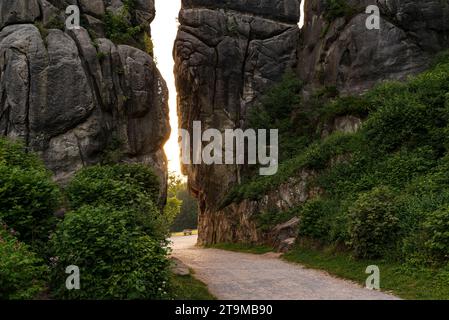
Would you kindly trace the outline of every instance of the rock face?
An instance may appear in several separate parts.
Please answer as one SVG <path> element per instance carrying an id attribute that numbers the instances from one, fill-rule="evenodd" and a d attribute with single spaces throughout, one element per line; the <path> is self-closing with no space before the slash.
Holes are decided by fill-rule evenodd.
<path id="1" fill-rule="evenodd" d="M 22 139 L 28 147 L 40 153 L 50 169 L 55 172 L 56 179 L 63 183 L 75 172 L 84 166 L 111 161 L 139 162 L 152 165 L 163 183 L 163 191 L 166 183 L 166 160 L 162 148 L 170 133 L 168 118 L 168 94 L 166 86 L 151 56 L 136 48 L 125 45 L 116 45 L 106 38 L 93 39 L 83 26 L 78 30 L 60 30 L 45 26 L 53 19 L 62 19 L 67 5 L 78 1 L 0 0 L 0 130 L 3 135 Z M 107 7 L 124 5 L 119 1 L 90 1 L 80 1 L 84 20 L 89 16 L 98 20 L 103 16 Z M 154 16 L 153 1 L 139 0 L 135 14 L 149 24 Z M 144 13 L 139 14 L 140 7 Z"/>
<path id="2" fill-rule="evenodd" d="M 244 127 L 246 112 L 257 100 L 265 90 L 281 79 L 286 70 L 296 65 L 296 51 L 299 32 L 298 24 L 300 12 L 299 2 L 295 0 L 269 1 L 227 1 L 183 0 L 179 20 L 181 24 L 175 45 L 174 54 L 176 64 L 175 71 L 178 93 L 178 108 L 183 129 L 192 130 L 193 121 L 201 121 L 203 129 L 214 128 L 221 131 Z M 220 166 L 186 165 L 183 169 L 188 176 L 191 189 L 198 198 L 200 203 L 199 243 L 210 243 L 216 241 L 217 222 L 214 218 L 219 202 L 234 184 L 238 182 L 241 168 L 237 166 Z"/>
<path id="3" fill-rule="evenodd" d="M 298 74 L 308 86 L 309 91 L 321 86 L 336 86 L 343 94 L 362 92 L 382 80 L 402 80 L 425 69 L 435 53 L 449 46 L 449 5 L 448 1 L 430 0 L 419 1 L 409 0 L 347 0 L 347 14 L 339 14 L 329 17 L 326 0 L 307 0 L 305 4 L 305 24 L 302 30 L 298 56 L 299 54 Z M 366 21 L 369 16 L 365 12 L 368 5 L 377 5 L 380 9 L 380 30 L 367 30 Z"/>
<path id="4" fill-rule="evenodd" d="M 270 1 L 228 1 L 184 0 L 180 18 L 181 25 L 174 50 L 177 84 L 179 96 L 178 105 L 182 128 L 192 130 L 192 121 L 202 121 L 203 129 L 212 127 L 219 129 L 245 127 L 247 110 L 253 106 L 268 87 L 277 82 L 288 68 L 293 67 L 304 83 L 304 98 L 317 89 L 326 86 L 334 86 L 343 94 L 356 94 L 364 91 L 381 81 L 391 79 L 400 80 L 424 70 L 437 52 L 449 46 L 449 2 L 437 0 L 335 0 L 342 10 L 332 10 L 328 0 L 305 0 L 305 26 L 300 30 L 296 27 L 300 14 L 300 0 Z M 286 209 L 304 202 L 307 196 L 295 189 L 298 184 L 307 184 L 307 178 L 300 175 L 276 192 L 262 196 L 262 201 L 246 200 L 240 203 L 233 203 L 224 208 L 219 208 L 222 198 L 238 182 L 242 168 L 229 166 L 186 165 L 183 170 L 188 174 L 191 190 L 200 199 L 199 243 L 229 242 L 274 243 L 279 236 L 256 229 L 255 216 L 271 208 Z M 367 30 L 366 21 L 369 16 L 365 11 L 368 5 L 377 5 L 380 9 L 380 30 Z M 350 132 L 360 127 L 360 119 L 341 118 L 334 124 L 335 130 Z M 284 245 L 288 247 L 293 239 L 283 237 Z M 286 198 L 294 200 L 285 202 Z"/>

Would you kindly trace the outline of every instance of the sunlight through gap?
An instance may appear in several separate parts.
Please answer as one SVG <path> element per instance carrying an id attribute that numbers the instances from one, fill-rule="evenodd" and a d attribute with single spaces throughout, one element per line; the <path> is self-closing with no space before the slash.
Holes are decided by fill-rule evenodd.
<path id="1" fill-rule="evenodd" d="M 168 160 L 168 171 L 181 175 L 180 161 L 179 158 L 180 152 L 178 142 L 178 132 L 177 97 L 174 73 L 173 74 L 174 63 L 172 55 L 173 46 L 175 41 L 178 27 L 178 16 L 181 6 L 181 0 L 160 0 L 155 2 L 156 10 L 156 15 L 155 19 L 151 25 L 152 31 L 152 37 L 154 45 L 154 52 L 158 67 L 164 79 L 166 80 L 170 96 L 169 100 L 170 116 L 170 121 L 172 132 L 169 140 L 164 147 Z"/>

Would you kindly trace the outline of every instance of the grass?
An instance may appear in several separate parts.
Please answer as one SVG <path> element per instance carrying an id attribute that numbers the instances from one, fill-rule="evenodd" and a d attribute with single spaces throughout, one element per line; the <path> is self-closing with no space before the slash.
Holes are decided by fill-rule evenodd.
<path id="1" fill-rule="evenodd" d="M 330 249 L 320 250 L 312 249 L 299 246 L 292 251 L 284 255 L 282 258 L 288 261 L 301 264 L 307 267 L 326 271 L 333 275 L 354 281 L 364 286 L 366 280 L 369 275 L 364 273 L 368 265 L 377 265 L 380 269 L 380 280 L 381 290 L 385 292 L 391 293 L 403 299 L 424 300 L 445 300 L 449 299 L 449 269 L 433 269 L 421 267 L 416 268 L 395 262 L 383 260 L 355 260 L 349 253 L 339 252 Z"/>
<path id="2" fill-rule="evenodd" d="M 194 276 L 190 275 L 185 276 L 173 275 L 172 282 L 174 297 L 175 300 L 217 300 L 208 290 L 207 285 L 195 278 Z"/>
<path id="3" fill-rule="evenodd" d="M 263 254 L 268 253 L 273 251 L 273 249 L 267 246 L 261 246 L 263 245 L 255 246 L 248 244 L 244 244 L 224 243 L 218 243 L 220 244 L 208 245 L 207 248 L 211 248 L 224 250 L 238 252 L 256 254 Z"/>

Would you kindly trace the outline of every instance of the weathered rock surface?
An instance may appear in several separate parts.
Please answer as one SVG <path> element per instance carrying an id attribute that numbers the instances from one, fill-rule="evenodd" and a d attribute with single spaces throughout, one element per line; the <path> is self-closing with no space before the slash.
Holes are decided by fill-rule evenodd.
<path id="1" fill-rule="evenodd" d="M 78 170 L 84 166 L 109 161 L 139 162 L 151 165 L 159 176 L 165 189 L 167 171 L 166 160 L 162 148 L 169 135 L 170 129 L 168 119 L 168 94 L 166 86 L 151 56 L 136 48 L 124 45 L 116 45 L 106 38 L 92 39 L 85 28 L 77 30 L 39 29 L 34 25 L 50 21 L 55 17 L 64 16 L 65 6 L 78 1 L 54 1 L 39 0 L 7 1 L 1 0 L 0 9 L 0 133 L 9 137 L 22 139 L 27 146 L 41 154 L 46 164 L 55 174 L 56 179 L 63 183 Z M 122 1 L 81 1 L 82 12 L 99 18 L 111 4 L 120 5 Z M 154 16 L 154 2 L 141 0 L 137 2 L 144 13 L 141 17 L 149 23 Z"/>
<path id="2" fill-rule="evenodd" d="M 182 261 L 177 258 L 172 257 L 170 258 L 171 264 L 171 271 L 176 275 L 182 276 L 186 276 L 190 275 L 190 271 L 189 267 L 182 262 Z"/>
<path id="3" fill-rule="evenodd" d="M 224 1 L 184 0 L 179 19 L 181 24 L 175 45 L 174 54 L 176 65 L 175 70 L 178 92 L 178 105 L 182 129 L 192 130 L 193 121 L 201 121 L 204 129 L 213 128 L 221 130 L 244 127 L 247 111 L 257 100 L 265 90 L 281 79 L 286 70 L 296 65 L 296 51 L 299 32 L 298 24 L 300 12 L 298 0 L 268 1 Z M 189 182 L 192 190 L 200 200 L 200 243 L 212 243 L 225 232 L 217 231 L 220 223 L 214 218 L 220 200 L 239 179 L 241 168 L 236 166 L 184 166 L 184 170 L 189 176 Z M 227 229 L 233 229 L 229 224 Z"/>
<path id="4" fill-rule="evenodd" d="M 284 223 L 280 224 L 273 228 L 274 229 L 270 232 L 269 239 L 273 247 L 278 249 L 278 251 L 283 252 L 287 252 L 295 244 L 298 231 L 298 228 L 300 224 L 300 219 L 297 217 L 295 217 L 290 220 Z"/>
<path id="5" fill-rule="evenodd" d="M 325 18 L 326 10 L 326 0 L 307 0 L 305 4 L 305 24 L 302 30 L 299 51 L 298 73 L 307 85 L 309 92 L 320 86 L 335 86 L 343 93 L 355 93 L 364 91 L 380 81 L 387 80 L 405 80 L 408 76 L 421 72 L 427 67 L 435 53 L 449 46 L 449 2 L 434 0 L 415 1 L 411 0 L 376 0 L 351 0 L 347 2 L 353 13 L 330 20 Z M 380 30 L 367 30 L 366 21 L 369 15 L 365 13 L 367 5 L 378 5 L 380 9 Z"/>
<path id="6" fill-rule="evenodd" d="M 310 186 L 310 182 L 316 174 L 311 171 L 304 170 L 297 176 L 291 178 L 276 190 L 269 192 L 257 200 L 246 199 L 238 203 L 233 203 L 223 208 L 217 209 L 211 214 L 202 214 L 200 222 L 202 232 L 207 235 L 201 243 L 230 243 L 239 242 L 255 244 L 267 244 L 272 246 L 277 249 L 281 250 L 283 241 L 296 236 L 299 220 L 293 220 L 286 224 L 282 223 L 272 230 L 267 230 L 259 227 L 257 217 L 263 213 L 276 213 L 289 210 L 290 208 L 301 205 L 322 192 Z"/>
<path id="7" fill-rule="evenodd" d="M 449 5 L 448 1 L 430 0 L 419 1 L 409 0 L 348 0 L 348 14 L 329 15 L 326 0 L 305 0 L 305 25 L 300 31 L 296 27 L 299 17 L 299 0 L 283 1 L 228 1 L 184 0 L 180 20 L 181 25 L 175 47 L 177 85 L 179 93 L 178 105 L 182 128 L 191 129 L 193 120 L 202 121 L 203 128 L 213 127 L 219 129 L 245 127 L 247 110 L 257 101 L 267 88 L 279 80 L 286 69 L 293 66 L 305 84 L 304 97 L 319 88 L 335 86 L 342 94 L 358 94 L 385 80 L 402 80 L 427 68 L 436 53 L 449 47 Z M 257 215 L 274 207 L 286 210 L 305 201 L 305 193 L 294 189 L 295 185 L 284 184 L 279 190 L 262 196 L 262 201 L 245 200 L 240 203 L 233 203 L 224 208 L 217 208 L 224 196 L 234 184 L 240 183 L 241 166 L 184 166 L 192 191 L 200 199 L 199 243 L 231 242 L 270 243 L 280 247 L 275 235 L 258 229 L 255 222 Z M 323 135 L 333 130 L 352 132 L 360 127 L 361 119 L 343 117 L 335 120 Z M 365 7 L 374 4 L 380 7 L 380 30 L 367 30 Z M 292 180 L 307 182 L 301 173 Z M 294 237 L 282 239 L 288 248 Z"/>

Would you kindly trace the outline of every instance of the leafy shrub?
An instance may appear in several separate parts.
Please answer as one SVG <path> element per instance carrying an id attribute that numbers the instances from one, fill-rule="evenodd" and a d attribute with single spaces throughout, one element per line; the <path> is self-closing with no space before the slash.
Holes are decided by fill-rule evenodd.
<path id="1" fill-rule="evenodd" d="M 360 194 L 353 206 L 349 208 L 349 226 L 350 244 L 354 251 L 356 257 L 361 258 L 375 258 L 383 256 L 395 243 L 397 239 L 399 222 L 394 193 L 386 187 L 378 187 L 369 192 Z"/>
<path id="2" fill-rule="evenodd" d="M 274 86 L 262 97 L 262 101 L 259 107 L 260 109 L 256 108 L 251 112 L 249 117 L 250 121 L 250 126 L 254 128 L 260 128 L 264 129 L 278 127 L 277 122 L 290 118 L 292 112 L 298 105 L 300 101 L 299 94 L 302 87 L 302 84 L 298 78 L 291 72 L 287 72 L 280 83 Z M 264 117 L 261 118 L 261 109 Z"/>
<path id="3" fill-rule="evenodd" d="M 441 118 L 446 117 L 447 111 L 441 110 L 437 113 L 429 111 L 428 105 L 423 103 L 412 96 L 404 94 L 404 95 L 390 98 L 377 112 L 370 116 L 364 127 L 364 131 L 370 144 L 375 147 L 380 151 L 389 152 L 393 151 L 400 146 L 412 148 L 422 145 L 432 145 L 441 146 L 444 136 L 442 129 L 447 122 Z"/>
<path id="4" fill-rule="evenodd" d="M 158 204 L 159 198 L 159 180 L 150 167 L 140 164 L 117 164 L 103 166 L 99 165 L 86 168 L 78 172 L 70 184 L 67 189 L 70 201 L 75 206 L 79 206 L 85 204 L 105 203 L 107 204 L 112 202 L 118 206 L 131 204 L 127 201 L 132 201 L 129 194 L 122 194 L 114 189 L 119 185 L 128 185 L 133 187 L 147 196 L 154 202 Z"/>
<path id="5" fill-rule="evenodd" d="M 54 227 L 54 219 L 53 214 L 59 203 L 60 197 L 60 193 L 56 184 L 52 182 L 50 173 L 45 168 L 35 155 L 25 152 L 24 147 L 20 144 L 8 141 L 0 137 L 0 218 L 10 227 L 17 230 L 19 239 L 29 244 L 33 243 L 37 245 L 48 238 L 50 230 Z"/>
<path id="6" fill-rule="evenodd" d="M 84 205 L 97 206 L 105 205 L 114 207 L 121 210 L 129 211 L 135 219 L 144 227 L 147 234 L 158 239 L 165 238 L 167 231 L 167 222 L 160 209 L 156 207 L 155 203 L 159 197 L 159 184 L 158 179 L 150 168 L 144 165 L 119 164 L 110 166 L 96 166 L 85 168 L 78 173 L 70 183 L 66 190 L 71 207 L 76 210 Z"/>
<path id="7" fill-rule="evenodd" d="M 7 230 L 5 225 L 0 222 L 0 300 L 31 299 L 35 298 L 40 293 L 44 291 L 44 287 L 47 269 L 44 265 L 44 261 L 39 258 L 32 252 L 28 246 L 20 242 Z"/>
<path id="8" fill-rule="evenodd" d="M 39 160 L 38 157 L 31 153 L 27 153 L 22 143 L 16 142 L 4 137 L 0 137 L 0 159 L 5 165 L 12 166 L 16 166 L 20 167 L 24 169 L 30 169 L 43 166 Z"/>
<path id="9" fill-rule="evenodd" d="M 424 225 L 425 236 L 427 240 L 425 242 L 425 246 L 429 254 L 434 260 L 438 262 L 445 261 L 449 260 L 449 206 L 445 206 L 445 207 L 435 211 L 427 215 Z"/>
<path id="10" fill-rule="evenodd" d="M 331 204 L 324 200 L 318 198 L 307 202 L 300 211 L 301 223 L 300 222 L 299 235 L 302 236 L 307 237 L 318 240 L 324 241 L 329 240 L 330 236 L 330 218 L 332 211 Z"/>
<path id="11" fill-rule="evenodd" d="M 111 12 L 107 11 L 103 19 L 105 27 L 106 37 L 112 41 L 117 44 L 129 44 L 134 42 L 136 38 L 142 30 L 141 26 L 133 26 L 130 20 L 129 12 L 129 8 L 125 6 L 120 12 L 116 13 Z"/>
<path id="12" fill-rule="evenodd" d="M 167 298 L 167 294 L 164 289 L 169 277 L 167 253 L 163 246 L 164 242 L 153 239 L 144 233 L 144 229 L 135 220 L 131 212 L 106 206 L 93 207 L 85 206 L 76 211 L 69 213 L 60 225 L 51 241 L 56 263 L 52 270 L 52 283 L 55 297 L 59 298 L 80 299 L 152 299 Z M 65 267 L 75 265 L 80 268 L 81 290 L 75 290 L 69 291 L 65 289 Z"/>

